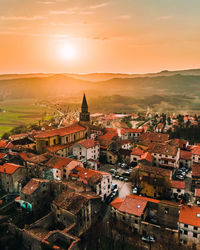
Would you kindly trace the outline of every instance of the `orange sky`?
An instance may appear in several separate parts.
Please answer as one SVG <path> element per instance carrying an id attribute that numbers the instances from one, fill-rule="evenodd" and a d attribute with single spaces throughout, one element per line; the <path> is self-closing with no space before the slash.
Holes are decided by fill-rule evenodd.
<path id="1" fill-rule="evenodd" d="M 0 73 L 56 72 L 74 72 L 78 73 L 99 72 L 122 72 L 133 73 L 154 72 L 162 70 L 169 70 L 195 68 L 200 68 L 200 17 L 199 13 L 200 7 L 200 0 L 194 0 L 83 0 L 0 0 Z M 70 56 L 65 54 L 69 52 L 70 48 L 75 52 Z"/>

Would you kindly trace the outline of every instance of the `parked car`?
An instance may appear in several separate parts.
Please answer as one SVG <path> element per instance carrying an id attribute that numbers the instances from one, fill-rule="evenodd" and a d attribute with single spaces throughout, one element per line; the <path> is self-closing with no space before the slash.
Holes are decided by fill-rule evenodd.
<path id="1" fill-rule="evenodd" d="M 137 194 L 138 193 L 138 189 L 139 188 L 135 187 L 133 189 L 133 194 Z"/>
<path id="2" fill-rule="evenodd" d="M 197 199 L 196 203 L 199 207 L 200 204 L 200 201 L 198 200 Z"/>
<path id="3" fill-rule="evenodd" d="M 151 242 L 155 242 L 155 237 L 153 236 L 142 236 L 142 240 L 150 243 Z"/>
<path id="4" fill-rule="evenodd" d="M 116 170 L 114 169 L 110 169 L 109 172 L 115 174 L 116 172 Z"/>
<path id="5" fill-rule="evenodd" d="M 130 173 L 129 172 L 125 172 L 121 174 L 124 176 L 129 177 L 130 175 Z"/>
<path id="6" fill-rule="evenodd" d="M 117 179 L 121 178 L 117 175 L 117 176 L 114 177 Z"/>
<path id="7" fill-rule="evenodd" d="M 130 180 L 128 178 L 124 178 L 124 181 L 127 182 Z"/>
<path id="8" fill-rule="evenodd" d="M 178 174 L 177 176 L 176 174 L 176 178 L 180 180 L 184 180 L 185 179 L 183 175 L 182 174 Z"/>
<path id="9" fill-rule="evenodd" d="M 119 177 L 119 180 L 122 181 L 125 179 L 123 177 Z"/>
<path id="10" fill-rule="evenodd" d="M 122 163 L 121 166 L 121 168 L 124 168 L 128 165 L 126 163 Z"/>

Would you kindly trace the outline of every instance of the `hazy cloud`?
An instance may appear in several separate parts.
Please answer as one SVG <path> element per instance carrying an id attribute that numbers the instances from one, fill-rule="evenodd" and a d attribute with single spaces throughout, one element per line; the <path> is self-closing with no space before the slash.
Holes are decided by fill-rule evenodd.
<path id="1" fill-rule="evenodd" d="M 110 3 L 109 2 L 105 2 L 105 3 L 95 5 L 88 7 L 91 9 L 96 9 L 108 6 Z"/>
<path id="2" fill-rule="evenodd" d="M 40 4 L 49 5 L 54 3 L 56 2 L 50 1 L 38 1 L 35 3 Z"/>
<path id="3" fill-rule="evenodd" d="M 173 16 L 162 16 L 157 19 L 161 20 L 166 20 L 173 19 Z"/>
<path id="4" fill-rule="evenodd" d="M 10 20 L 19 21 L 17 20 L 22 21 L 26 21 L 41 20 L 46 18 L 42 16 L 0 16 L 0 20 Z"/>
<path id="5" fill-rule="evenodd" d="M 125 20 L 129 20 L 133 17 L 129 15 L 121 15 L 116 18 L 118 19 Z"/>

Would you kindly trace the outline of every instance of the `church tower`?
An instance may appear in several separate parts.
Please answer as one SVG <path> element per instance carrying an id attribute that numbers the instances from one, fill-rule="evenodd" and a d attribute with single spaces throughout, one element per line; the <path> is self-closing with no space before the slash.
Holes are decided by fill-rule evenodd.
<path id="1" fill-rule="evenodd" d="M 80 118 L 80 122 L 84 123 L 88 125 L 89 125 L 90 121 L 90 113 L 88 111 L 88 106 L 87 101 L 84 93 L 82 104 L 81 107 Z"/>

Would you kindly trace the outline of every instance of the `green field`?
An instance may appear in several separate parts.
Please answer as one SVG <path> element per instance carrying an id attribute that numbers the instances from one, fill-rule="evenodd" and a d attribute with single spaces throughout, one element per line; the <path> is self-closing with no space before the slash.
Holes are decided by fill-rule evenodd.
<path id="1" fill-rule="evenodd" d="M 49 113 L 45 108 L 38 105 L 37 105 L 35 100 L 27 100 L 25 99 L 21 100 L 17 99 L 19 100 L 9 100 L 0 102 L 0 110 L 1 108 L 0 117 L 0 136 L 1 136 L 6 132 L 8 132 L 13 128 L 17 126 L 22 125 L 33 123 L 36 123 L 43 118 L 44 119 L 50 118 L 51 117 Z"/>

